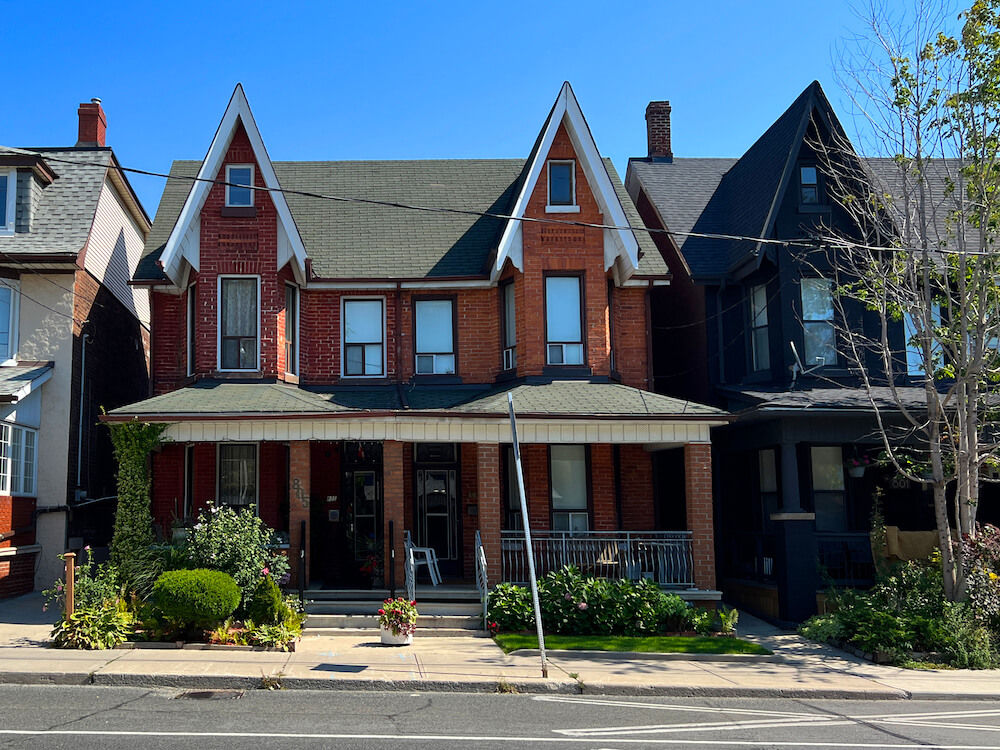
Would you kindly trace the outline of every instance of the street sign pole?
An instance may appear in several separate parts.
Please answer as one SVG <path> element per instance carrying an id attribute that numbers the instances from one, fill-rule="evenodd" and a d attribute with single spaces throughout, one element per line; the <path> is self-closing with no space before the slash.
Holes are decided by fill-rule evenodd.
<path id="1" fill-rule="evenodd" d="M 522 465 L 516 428 L 516 422 L 512 394 L 508 392 L 509 415 L 510 419 L 512 440 L 521 510 L 529 575 L 529 581 L 532 598 L 541 663 L 541 673 L 543 678 L 548 678 L 548 670 L 537 584 L 529 519 L 523 475 Z"/>

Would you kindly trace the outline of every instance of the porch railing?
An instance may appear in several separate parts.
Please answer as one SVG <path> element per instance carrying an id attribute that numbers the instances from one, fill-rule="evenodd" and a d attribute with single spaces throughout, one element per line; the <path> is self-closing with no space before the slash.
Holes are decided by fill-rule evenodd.
<path id="1" fill-rule="evenodd" d="M 415 600 L 415 564 L 413 552 L 413 545 L 410 530 L 404 530 L 404 582 L 407 594 L 407 599 L 411 602 Z"/>
<path id="2" fill-rule="evenodd" d="M 481 599 L 483 628 L 487 629 L 489 590 L 487 560 L 484 548 L 482 544 L 480 531 L 478 529 L 475 534 L 476 585 Z"/>
<path id="3" fill-rule="evenodd" d="M 585 532 L 531 531 L 536 572 L 539 577 L 568 565 L 574 566 L 586 575 L 605 578 L 636 580 L 646 578 L 664 586 L 694 588 L 692 544 L 692 533 L 688 531 L 589 531 Z M 502 530 L 501 535 L 501 568 L 503 580 L 514 583 L 526 583 L 528 579 L 528 563 L 523 530 Z"/>

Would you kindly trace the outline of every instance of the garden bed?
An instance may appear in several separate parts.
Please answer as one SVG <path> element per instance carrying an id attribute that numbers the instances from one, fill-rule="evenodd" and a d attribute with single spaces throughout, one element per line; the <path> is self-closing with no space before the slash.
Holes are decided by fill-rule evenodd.
<path id="1" fill-rule="evenodd" d="M 769 656 L 772 652 L 758 644 L 732 637 L 700 636 L 590 636 L 552 635 L 545 637 L 546 649 L 554 650 L 635 653 L 713 654 Z M 502 633 L 494 637 L 495 642 L 507 653 L 522 649 L 537 649 L 539 644 L 534 634 Z"/>
<path id="2" fill-rule="evenodd" d="M 242 651 L 251 652 L 295 652 L 296 641 L 289 642 L 284 647 L 274 646 L 260 646 L 179 641 L 175 642 L 159 641 L 127 641 L 113 647 L 119 650 L 168 650 L 172 649 L 197 650 Z"/>

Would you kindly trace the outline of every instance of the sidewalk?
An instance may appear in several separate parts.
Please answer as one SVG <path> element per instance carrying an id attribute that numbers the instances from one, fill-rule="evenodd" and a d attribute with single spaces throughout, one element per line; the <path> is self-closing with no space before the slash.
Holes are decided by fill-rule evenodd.
<path id="1" fill-rule="evenodd" d="M 324 689 L 437 691 L 499 691 L 678 696 L 783 697 L 882 699 L 996 699 L 1000 671 L 913 671 L 871 664 L 828 647 L 814 644 L 748 616 L 741 616 L 741 635 L 773 650 L 778 658 L 765 661 L 668 660 L 616 655 L 568 655 L 550 651 L 549 679 L 541 679 L 538 655 L 514 653 L 507 656 L 488 638 L 420 638 L 419 631 L 412 647 L 382 647 L 375 636 L 304 636 L 294 653 L 175 649 L 142 649 L 87 652 L 51 649 L 45 646 L 52 618 L 41 612 L 41 597 L 36 594 L 0 602 L 0 683 L 121 685 L 202 689 L 243 689 L 265 687 Z"/>

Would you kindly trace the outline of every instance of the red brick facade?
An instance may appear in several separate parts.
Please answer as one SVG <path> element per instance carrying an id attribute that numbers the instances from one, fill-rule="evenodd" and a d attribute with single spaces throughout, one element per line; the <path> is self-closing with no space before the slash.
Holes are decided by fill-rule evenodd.
<path id="1" fill-rule="evenodd" d="M 26 547 L 35 544 L 35 535 L 33 527 L 33 514 L 36 503 L 35 498 L 23 497 L 0 496 L 0 550 L 15 547 Z M 29 552 L 9 557 L 0 556 L 0 598 L 31 592 L 34 585 L 34 563 L 37 553 Z M 21 532 L 14 535 L 15 530 Z"/>
<path id="2" fill-rule="evenodd" d="M 693 533 L 693 547 L 695 582 L 701 589 L 715 589 L 715 570 L 713 524 L 711 445 L 706 443 L 693 443 L 685 446 L 686 483 L 685 490 L 688 527 Z"/>

